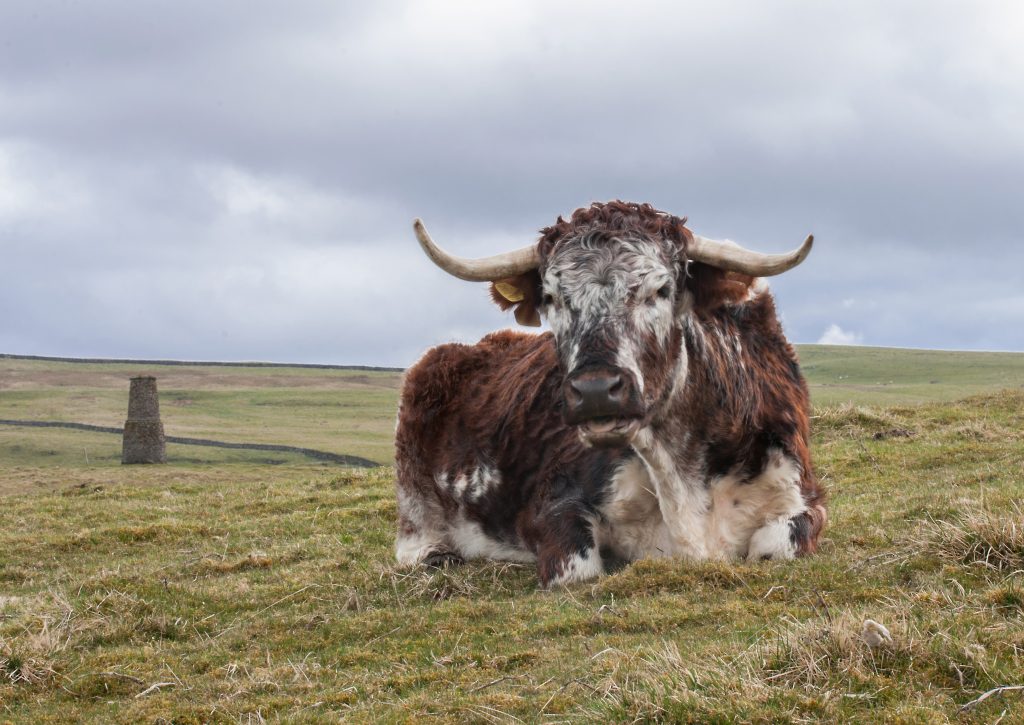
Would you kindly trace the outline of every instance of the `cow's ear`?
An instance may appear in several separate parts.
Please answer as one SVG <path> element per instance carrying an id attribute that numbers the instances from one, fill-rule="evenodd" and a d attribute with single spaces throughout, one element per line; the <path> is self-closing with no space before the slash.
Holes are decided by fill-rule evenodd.
<path id="1" fill-rule="evenodd" d="M 745 299 L 756 278 L 741 273 L 729 272 L 701 263 L 690 263 L 685 280 L 686 286 L 693 296 L 693 309 L 714 310 L 725 304 L 737 304 Z"/>
<path id="2" fill-rule="evenodd" d="M 540 316 L 538 310 L 541 298 L 541 282 L 539 274 L 535 269 L 515 277 L 499 280 L 492 283 L 490 289 L 492 299 L 504 310 L 514 308 L 515 317 L 518 323 L 525 326 L 540 326 Z"/>

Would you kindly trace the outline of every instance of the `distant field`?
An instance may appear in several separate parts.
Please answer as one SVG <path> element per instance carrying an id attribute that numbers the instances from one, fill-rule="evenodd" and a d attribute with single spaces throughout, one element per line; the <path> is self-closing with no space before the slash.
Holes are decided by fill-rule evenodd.
<path id="1" fill-rule="evenodd" d="M 157 376 L 162 417 L 167 435 L 241 442 L 284 444 L 364 457 L 385 464 L 392 459 L 395 410 L 401 373 L 368 371 L 273 367 L 189 366 L 123 363 L 74 363 L 0 358 L 0 419 L 67 421 L 107 426 L 122 426 L 126 415 L 129 378 L 142 373 Z M 30 434 L 21 429 L 0 426 L 0 459 L 21 462 L 37 460 L 29 442 L 20 453 L 3 444 L 23 434 L 34 440 L 70 441 L 78 435 L 83 445 L 58 447 L 63 453 L 49 456 L 53 463 L 67 462 L 66 452 L 76 462 L 82 450 L 94 446 L 91 459 L 112 461 L 119 456 L 120 443 L 117 437 L 75 432 Z M 224 453 L 182 446 L 179 456 L 212 463 L 224 460 Z M 237 452 L 232 459 L 256 460 L 247 454 Z"/>
<path id="2" fill-rule="evenodd" d="M 846 346 L 800 345 L 798 349 L 803 371 L 809 382 L 815 406 L 826 407 L 845 403 L 880 405 L 949 401 L 997 390 L 1024 388 L 1024 353 L 958 352 Z"/>
<path id="3" fill-rule="evenodd" d="M 166 434 L 238 442 L 284 444 L 364 457 L 386 465 L 392 461 L 394 424 L 401 373 L 391 372 L 282 367 L 199 366 L 123 363 L 75 363 L 0 358 L 0 419 L 52 420 L 118 427 L 124 423 L 130 376 L 150 373 L 157 377 Z M 843 404 L 884 405 L 947 401 L 998 390 L 1024 388 L 1024 353 L 972 353 L 807 345 L 798 349 L 817 409 Z M 36 431 L 0 426 L 0 459 L 10 464 L 66 464 L 112 465 L 119 459 L 120 443 L 116 436 L 69 431 Z M 286 461 L 290 456 L 213 451 L 180 445 L 170 450 L 173 462 Z"/>

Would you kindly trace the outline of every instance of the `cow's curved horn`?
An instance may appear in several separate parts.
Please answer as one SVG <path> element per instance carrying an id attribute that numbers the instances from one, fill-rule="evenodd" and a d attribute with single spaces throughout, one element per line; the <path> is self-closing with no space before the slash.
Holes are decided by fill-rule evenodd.
<path id="1" fill-rule="evenodd" d="M 782 254 L 764 254 L 751 251 L 730 243 L 713 240 L 694 235 L 693 242 L 687 249 L 688 258 L 722 269 L 759 277 L 771 276 L 783 273 L 799 265 L 810 253 L 813 243 L 813 235 L 809 235 L 798 249 Z"/>
<path id="2" fill-rule="evenodd" d="M 534 245 L 490 257 L 475 259 L 456 257 L 443 250 L 435 244 L 427 232 L 421 220 L 417 218 L 414 222 L 414 229 L 418 240 L 425 253 L 437 266 L 456 277 L 469 281 L 496 281 L 517 276 L 538 267 L 540 262 L 539 253 Z"/>

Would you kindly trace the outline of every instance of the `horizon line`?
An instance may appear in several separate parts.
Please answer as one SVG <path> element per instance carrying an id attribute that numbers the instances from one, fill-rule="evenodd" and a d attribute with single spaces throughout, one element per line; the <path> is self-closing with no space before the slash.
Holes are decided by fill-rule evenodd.
<path id="1" fill-rule="evenodd" d="M 10 353 L 0 353 L 0 359 L 29 360 L 86 364 L 122 364 L 186 366 L 287 367 L 299 368 L 383 372 L 404 372 L 407 367 L 346 364 L 281 362 L 244 360 L 235 361 L 225 360 L 216 361 L 208 360 L 155 359 L 83 357 L 38 355 Z M 938 352 L 1021 355 L 1024 351 L 933 348 L 856 344 L 814 343 L 798 342 L 792 344 L 803 347 L 821 347 L 902 350 L 913 352 Z"/>

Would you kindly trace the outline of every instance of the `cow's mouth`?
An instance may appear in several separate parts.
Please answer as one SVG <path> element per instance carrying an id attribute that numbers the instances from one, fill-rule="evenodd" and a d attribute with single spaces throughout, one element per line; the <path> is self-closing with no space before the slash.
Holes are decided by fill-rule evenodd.
<path id="1" fill-rule="evenodd" d="M 584 443 L 588 445 L 602 447 L 624 447 L 630 443 L 641 427 L 641 418 L 628 418 L 598 417 L 582 423 L 578 426 L 579 433 Z"/>

